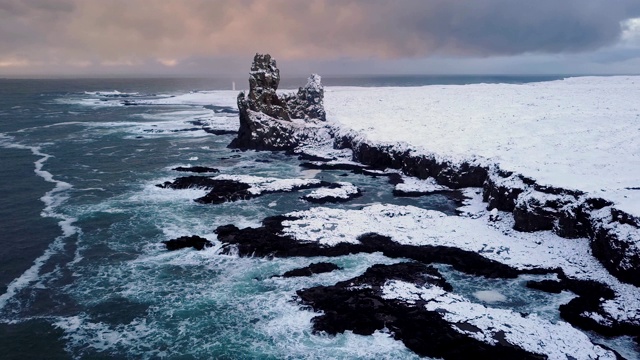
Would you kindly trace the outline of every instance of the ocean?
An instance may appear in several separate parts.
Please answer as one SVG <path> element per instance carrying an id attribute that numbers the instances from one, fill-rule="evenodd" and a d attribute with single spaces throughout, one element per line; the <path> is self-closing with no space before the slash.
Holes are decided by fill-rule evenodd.
<path id="1" fill-rule="evenodd" d="M 240 151 L 226 148 L 235 135 L 214 135 L 204 130 L 201 124 L 228 129 L 237 128 L 237 114 L 231 105 L 236 96 L 223 104 L 212 101 L 210 106 L 172 102 L 172 97 L 209 90 L 230 90 L 229 79 L 0 79 L 0 195 L 0 359 L 209 359 L 412 359 L 418 357 L 383 331 L 367 337 L 350 333 L 334 336 L 313 333 L 309 322 L 316 314 L 296 303 L 295 291 L 317 285 L 328 285 L 357 276 L 372 264 L 399 262 L 379 254 L 358 254 L 332 258 L 244 258 L 223 254 L 213 232 L 218 225 L 258 226 L 263 218 L 315 206 L 300 199 L 300 192 L 272 194 L 249 200 L 216 205 L 193 202 L 207 192 L 199 189 L 173 190 L 154 186 L 190 174 L 174 171 L 175 166 L 213 166 L 223 173 L 289 178 L 313 177 L 328 181 L 349 181 L 363 190 L 363 196 L 349 202 L 327 206 L 349 209 L 375 203 L 412 205 L 453 215 L 460 204 L 457 197 L 441 194 L 412 198 L 394 197 L 388 180 L 336 170 L 312 171 L 300 167 L 301 159 L 278 152 Z M 551 320 L 559 320 L 557 307 L 568 298 L 530 290 L 521 286 L 527 279 L 477 279 L 440 265 L 458 293 L 472 298 L 477 291 L 491 289 L 507 297 L 493 306 L 540 314 Z M 407 86 L 493 82 L 522 83 L 555 79 L 559 77 L 427 77 L 389 77 L 324 78 L 325 85 L 376 86 Z M 200 235 L 213 241 L 214 246 L 203 251 L 187 250 L 168 252 L 161 242 L 184 235 Z M 276 275 L 319 261 L 335 262 L 343 270 L 309 277 L 285 279 Z M 304 79 L 289 79 L 280 86 L 291 89 L 304 83 Z M 123 101 L 133 101 L 141 105 L 123 106 Z"/>

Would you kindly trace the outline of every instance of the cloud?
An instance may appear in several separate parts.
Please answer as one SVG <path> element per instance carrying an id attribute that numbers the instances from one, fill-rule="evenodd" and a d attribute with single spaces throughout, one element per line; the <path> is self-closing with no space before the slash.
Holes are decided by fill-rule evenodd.
<path id="1" fill-rule="evenodd" d="M 478 1 L 454 0 L 171 0 L 0 0 L 0 64 L 48 64 L 50 69 L 81 64 L 133 66 L 152 63 L 174 68 L 188 69 L 193 59 L 247 57 L 256 52 L 270 52 L 280 60 L 291 61 L 323 60 L 330 61 L 352 60 L 356 61 L 405 59 L 449 56 L 462 58 L 504 56 L 527 54 L 559 54 L 585 52 L 611 45 L 636 33 L 637 26 L 628 19 L 640 17 L 640 3 L 636 0 L 486 0 Z"/>

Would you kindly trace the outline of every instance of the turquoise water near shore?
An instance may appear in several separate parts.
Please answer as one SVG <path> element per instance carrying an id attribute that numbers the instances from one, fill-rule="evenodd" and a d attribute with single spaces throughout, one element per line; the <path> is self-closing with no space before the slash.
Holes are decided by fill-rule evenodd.
<path id="1" fill-rule="evenodd" d="M 193 201 L 205 191 L 160 189 L 154 185 L 186 174 L 171 170 L 177 166 L 200 165 L 218 168 L 223 174 L 243 174 L 287 178 L 314 177 L 326 181 L 350 181 L 365 191 L 363 197 L 333 207 L 356 208 L 373 203 L 409 204 L 454 215 L 457 199 L 442 194 L 415 198 L 395 198 L 386 179 L 337 171 L 305 172 L 297 158 L 280 153 L 230 150 L 226 147 L 234 135 L 212 135 L 193 125 L 193 121 L 213 119 L 237 123 L 237 114 L 215 112 L 201 106 L 169 105 L 120 106 L 121 98 L 91 92 L 117 90 L 132 98 L 150 99 L 198 90 L 228 89 L 228 80 L 196 79 L 87 79 L 83 80 L 0 80 L 0 191 L 3 197 L 0 219 L 0 358 L 18 359 L 33 358 L 65 359 L 69 358 L 272 359 L 328 358 L 343 359 L 410 359 L 418 357 L 383 331 L 367 337 L 348 333 L 334 337 L 311 332 L 310 321 L 316 314 L 296 304 L 295 291 L 306 287 L 332 284 L 358 275 L 373 264 L 398 262 L 378 254 L 359 254 L 333 258 L 298 258 L 278 259 L 244 258 L 222 254 L 213 232 L 218 225 L 257 226 L 264 217 L 315 206 L 299 199 L 304 192 L 273 194 L 246 201 L 207 206 Z M 510 300 L 499 306 L 525 311 L 537 311 L 552 320 L 558 319 L 557 305 L 568 299 L 522 289 L 524 279 L 479 281 L 444 267 L 457 292 L 470 298 L 475 291 L 486 289 L 498 291 Z M 400 86 L 491 81 L 488 77 L 464 78 L 379 77 L 371 78 L 325 79 L 327 85 Z M 167 253 L 160 241 L 191 234 L 208 237 L 216 246 L 201 252 L 186 250 Z M 331 261 L 344 268 L 340 271 L 303 278 L 284 279 L 272 276 L 319 261 Z M 528 82 L 541 79 L 513 77 L 494 81 Z M 284 83 L 282 87 L 293 87 L 294 79 Z"/>

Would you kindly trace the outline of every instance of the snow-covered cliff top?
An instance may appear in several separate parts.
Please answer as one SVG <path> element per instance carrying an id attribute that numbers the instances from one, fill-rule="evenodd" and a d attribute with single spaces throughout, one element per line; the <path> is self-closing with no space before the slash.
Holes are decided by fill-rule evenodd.
<path id="1" fill-rule="evenodd" d="M 581 77 L 562 80 L 518 85 L 513 84 L 438 85 L 419 87 L 386 87 L 382 88 L 332 87 L 325 88 L 327 118 L 341 127 L 355 130 L 370 140 L 385 143 L 402 143 L 417 151 L 460 160 L 475 156 L 483 158 L 489 163 L 497 163 L 502 169 L 513 171 L 534 179 L 543 184 L 588 192 L 614 201 L 619 209 L 640 216 L 640 100 L 640 77 L 618 76 L 614 77 Z"/>

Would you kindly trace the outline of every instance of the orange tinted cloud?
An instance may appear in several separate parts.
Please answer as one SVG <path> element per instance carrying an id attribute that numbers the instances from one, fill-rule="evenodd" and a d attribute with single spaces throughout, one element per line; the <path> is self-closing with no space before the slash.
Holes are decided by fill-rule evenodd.
<path id="1" fill-rule="evenodd" d="M 247 58 L 256 52 L 271 52 L 280 60 L 389 59 L 417 58 L 438 55 L 464 57 L 471 56 L 480 57 L 529 53 L 557 53 L 585 51 L 615 43 L 622 33 L 621 22 L 640 15 L 640 5 L 637 0 L 537 0 L 491 0 L 475 1 L 451 0 L 135 0 L 0 0 L 0 63 L 68 65 L 79 64 L 119 64 L 123 66 L 152 63 L 170 67 L 186 66 L 192 58 L 239 57 Z"/>

